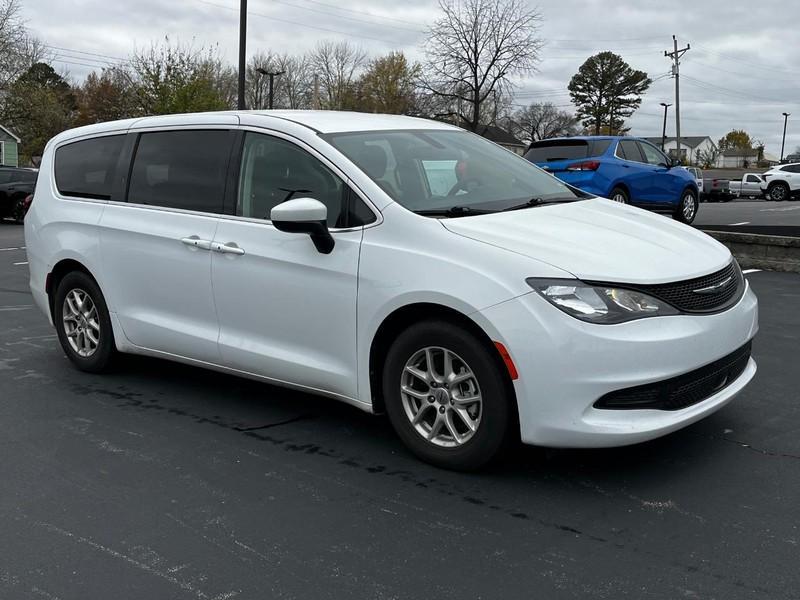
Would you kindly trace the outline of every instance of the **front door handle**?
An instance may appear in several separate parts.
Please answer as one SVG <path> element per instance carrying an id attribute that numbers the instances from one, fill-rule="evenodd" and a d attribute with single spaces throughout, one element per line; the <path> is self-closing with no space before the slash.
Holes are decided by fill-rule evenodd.
<path id="1" fill-rule="evenodd" d="M 235 242 L 219 243 L 221 242 L 213 242 L 211 248 L 214 252 L 225 253 L 237 255 L 245 255 L 245 250 L 237 245 Z"/>
<path id="2" fill-rule="evenodd" d="M 200 238 L 196 235 L 192 235 L 192 236 L 181 238 L 181 242 L 185 245 L 202 249 L 206 250 L 210 250 L 212 246 L 212 242 L 209 240 L 205 240 Z"/>

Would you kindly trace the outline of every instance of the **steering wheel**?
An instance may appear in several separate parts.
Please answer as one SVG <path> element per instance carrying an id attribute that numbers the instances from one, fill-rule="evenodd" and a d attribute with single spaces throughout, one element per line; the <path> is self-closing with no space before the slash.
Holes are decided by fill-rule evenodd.
<path id="1" fill-rule="evenodd" d="M 471 184 L 476 184 L 476 186 L 480 186 L 482 182 L 479 178 L 474 176 L 472 177 L 467 177 L 459 181 L 457 181 L 447 194 L 448 198 L 449 197 L 456 195 L 459 191 L 464 190 Z"/>

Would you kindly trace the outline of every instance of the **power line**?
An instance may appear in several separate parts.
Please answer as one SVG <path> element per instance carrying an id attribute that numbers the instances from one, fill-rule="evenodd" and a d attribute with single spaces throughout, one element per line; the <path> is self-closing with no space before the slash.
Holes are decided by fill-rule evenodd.
<path id="1" fill-rule="evenodd" d="M 350 37 L 354 37 L 387 43 L 387 39 L 370 36 L 328 28 L 308 24 L 285 19 L 251 11 L 247 11 L 247 14 L 270 20 L 327 32 L 334 33 Z M 219 4 L 205 0 L 195 0 L 199 3 L 238 13 L 239 9 L 228 6 Z"/>
<path id="2" fill-rule="evenodd" d="M 50 49 L 57 50 L 66 51 L 72 53 L 79 54 L 83 54 L 91 56 L 112 59 L 116 61 L 125 62 L 129 62 L 129 60 L 124 58 L 101 54 L 73 49 L 71 48 L 61 47 L 44 44 L 45 47 Z"/>
<path id="3" fill-rule="evenodd" d="M 789 73 L 800 74 L 800 71 L 775 67 L 774 66 L 761 63 L 756 63 L 743 60 L 724 53 L 709 50 L 701 46 L 697 47 L 700 52 L 714 56 L 720 57 L 724 59 L 750 66 L 754 68 L 770 70 L 782 73 Z"/>
<path id="4" fill-rule="evenodd" d="M 423 29 L 413 29 L 405 27 L 401 27 L 397 25 L 388 23 L 381 23 L 374 21 L 370 21 L 363 19 L 341 15 L 326 10 L 310 7 L 305 7 L 286 0 L 270 0 L 273 2 L 312 12 L 325 15 L 332 16 L 336 18 L 382 27 L 387 27 L 418 33 L 423 33 Z"/>
<path id="5" fill-rule="evenodd" d="M 318 5 L 329 7 L 337 10 L 354 14 L 358 14 L 370 16 L 376 18 L 393 21 L 417 26 L 421 26 L 425 25 L 422 23 L 410 21 L 382 15 L 375 15 L 366 11 L 361 11 L 342 7 L 317 0 L 304 0 L 304 1 Z"/>

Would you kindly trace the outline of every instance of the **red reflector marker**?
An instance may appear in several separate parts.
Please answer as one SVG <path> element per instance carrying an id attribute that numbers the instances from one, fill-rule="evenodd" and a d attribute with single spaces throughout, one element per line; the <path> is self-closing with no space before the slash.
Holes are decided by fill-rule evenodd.
<path id="1" fill-rule="evenodd" d="M 519 378 L 518 373 L 510 355 L 505 347 L 501 342 L 495 341 L 494 343 L 500 355 L 504 362 L 510 376 L 513 381 Z"/>

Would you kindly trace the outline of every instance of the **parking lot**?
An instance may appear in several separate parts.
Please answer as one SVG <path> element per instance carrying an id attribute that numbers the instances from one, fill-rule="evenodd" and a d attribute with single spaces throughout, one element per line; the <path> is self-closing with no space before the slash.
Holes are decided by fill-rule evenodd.
<path id="1" fill-rule="evenodd" d="M 736 231 L 774 235 L 786 235 L 795 236 L 800 235 L 800 202 L 796 201 L 784 202 L 774 202 L 762 200 L 736 200 L 724 203 L 708 202 L 701 203 L 694 223 L 696 227 L 729 231 Z"/>
<path id="2" fill-rule="evenodd" d="M 760 272 L 747 275 L 760 300 L 761 330 L 753 348 L 759 371 L 754 382 L 729 406 L 704 421 L 660 440 L 629 448 L 577 451 L 518 448 L 500 464 L 478 475 L 437 470 L 412 458 L 393 434 L 386 420 L 328 400 L 168 362 L 129 356 L 112 376 L 94 376 L 75 371 L 61 352 L 54 332 L 29 296 L 22 226 L 0 224 L 0 482 L 0 597 L 5 598 L 443 598 L 797 598 L 800 587 L 800 416 L 797 354 L 800 343 L 800 275 Z M 704 204 L 700 216 L 718 208 Z"/>

